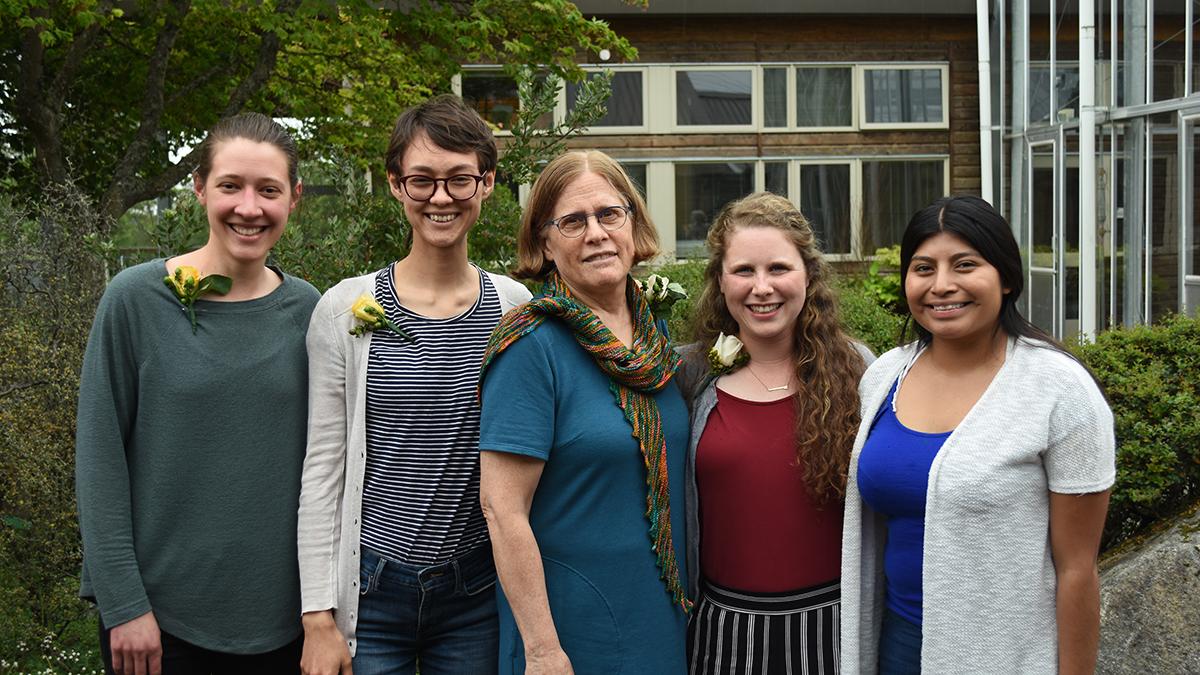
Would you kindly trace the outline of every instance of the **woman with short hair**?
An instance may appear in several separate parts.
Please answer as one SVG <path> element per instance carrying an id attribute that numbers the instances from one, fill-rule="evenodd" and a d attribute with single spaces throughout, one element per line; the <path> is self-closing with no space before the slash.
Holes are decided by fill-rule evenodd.
<path id="1" fill-rule="evenodd" d="M 467 238 L 494 186 L 497 151 L 491 129 L 456 96 L 442 95 L 405 111 L 397 121 L 385 157 L 391 194 L 402 203 L 412 233 L 409 254 L 378 271 L 341 281 L 324 295 L 313 314 L 307 340 L 311 378 L 308 447 L 304 465 L 298 533 L 305 634 L 303 668 L 306 675 L 334 675 L 352 668 L 359 675 L 378 673 L 486 673 L 495 669 L 497 623 L 494 597 L 495 571 L 486 527 L 479 505 L 477 368 L 492 330 L 505 312 L 530 296 L 522 285 L 504 276 L 485 271 L 469 262 Z"/>

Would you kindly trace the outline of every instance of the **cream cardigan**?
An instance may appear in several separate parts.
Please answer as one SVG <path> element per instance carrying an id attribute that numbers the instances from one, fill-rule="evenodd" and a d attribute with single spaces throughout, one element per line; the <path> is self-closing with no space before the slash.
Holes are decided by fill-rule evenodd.
<path id="1" fill-rule="evenodd" d="M 336 623 L 353 656 L 356 648 L 355 631 L 357 616 L 362 495 L 365 467 L 365 418 L 367 361 L 372 333 L 357 338 L 348 334 L 355 321 L 349 308 L 360 295 L 373 293 L 377 271 L 366 275 L 344 280 L 325 293 L 313 312 L 306 340 L 309 359 L 309 404 L 307 450 L 303 467 L 297 529 L 302 612 L 334 609 Z M 500 275 L 487 273 L 499 296 L 502 313 L 531 298 L 529 291 L 520 283 Z"/>
<path id="2" fill-rule="evenodd" d="M 1057 672 L 1056 577 L 1048 537 L 1049 493 L 1083 494 L 1106 490 L 1115 480 L 1113 417 L 1100 391 L 1084 368 L 1062 353 L 1026 339 L 1010 339 L 1005 363 L 982 396 L 945 442 L 930 468 L 925 520 L 921 669 L 927 675 L 946 673 L 1053 673 Z M 884 594 L 882 558 L 887 527 L 884 518 L 863 504 L 857 489 L 857 464 L 865 439 L 891 387 L 917 351 L 913 344 L 883 354 L 866 372 L 860 385 L 862 420 L 851 458 L 843 535 L 841 627 L 841 664 L 843 674 L 875 673 Z"/>

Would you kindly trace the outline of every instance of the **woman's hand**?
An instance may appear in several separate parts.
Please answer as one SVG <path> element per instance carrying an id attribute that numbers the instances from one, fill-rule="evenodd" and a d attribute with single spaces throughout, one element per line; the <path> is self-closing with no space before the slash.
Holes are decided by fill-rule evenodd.
<path id="1" fill-rule="evenodd" d="M 336 626 L 331 610 L 304 613 L 302 620 L 304 631 L 304 643 L 300 667 L 303 675 L 352 675 L 352 661 L 346 641 Z"/>
<path id="2" fill-rule="evenodd" d="M 162 654 L 161 634 L 153 612 L 148 612 L 132 620 L 112 628 L 109 635 L 113 669 L 119 675 L 160 675 Z"/>
<path id="3" fill-rule="evenodd" d="M 1097 568 L 1097 557 L 1109 500 L 1109 491 L 1081 495 L 1050 493 L 1050 536 L 1051 552 L 1056 572 L 1056 615 L 1058 631 L 1058 671 L 1064 675 L 1090 673 L 1095 671 L 1099 640 L 1099 578 Z"/>
<path id="4" fill-rule="evenodd" d="M 569 659 L 560 647 L 552 651 L 543 653 L 534 653 L 527 649 L 525 675 L 573 675 L 573 669 Z"/>

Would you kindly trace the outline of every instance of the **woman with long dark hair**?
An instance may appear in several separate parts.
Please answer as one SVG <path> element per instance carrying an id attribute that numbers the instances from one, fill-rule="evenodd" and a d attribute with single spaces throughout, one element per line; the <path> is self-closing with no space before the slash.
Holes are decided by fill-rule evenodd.
<path id="1" fill-rule="evenodd" d="M 1016 304 L 1025 283 L 1018 246 L 1005 219 L 982 199 L 962 196 L 942 198 L 912 217 L 901 243 L 901 279 L 917 340 L 882 355 L 862 379 L 863 418 L 851 461 L 846 504 L 842 568 L 842 664 L 850 673 L 1092 673 L 1096 662 L 1099 620 L 1097 552 L 1115 472 L 1113 418 L 1102 393 L 1086 368 L 1059 344 L 1019 314 Z"/>

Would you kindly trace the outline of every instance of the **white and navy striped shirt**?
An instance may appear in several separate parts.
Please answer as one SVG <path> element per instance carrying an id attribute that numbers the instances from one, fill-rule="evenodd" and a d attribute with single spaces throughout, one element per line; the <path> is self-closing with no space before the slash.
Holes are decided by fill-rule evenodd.
<path id="1" fill-rule="evenodd" d="M 391 559 L 414 565 L 432 565 L 452 560 L 489 541 L 479 502 L 479 407 L 477 388 L 482 358 L 489 337 L 502 315 L 498 294 L 487 275 L 479 271 L 480 295 L 474 306 L 457 316 L 440 320 L 421 316 L 400 305 L 394 292 L 392 265 L 377 273 L 374 296 L 390 320 L 417 339 L 408 343 L 389 330 L 374 331 L 368 358 L 366 389 L 366 461 L 363 493 L 361 543 Z"/>

